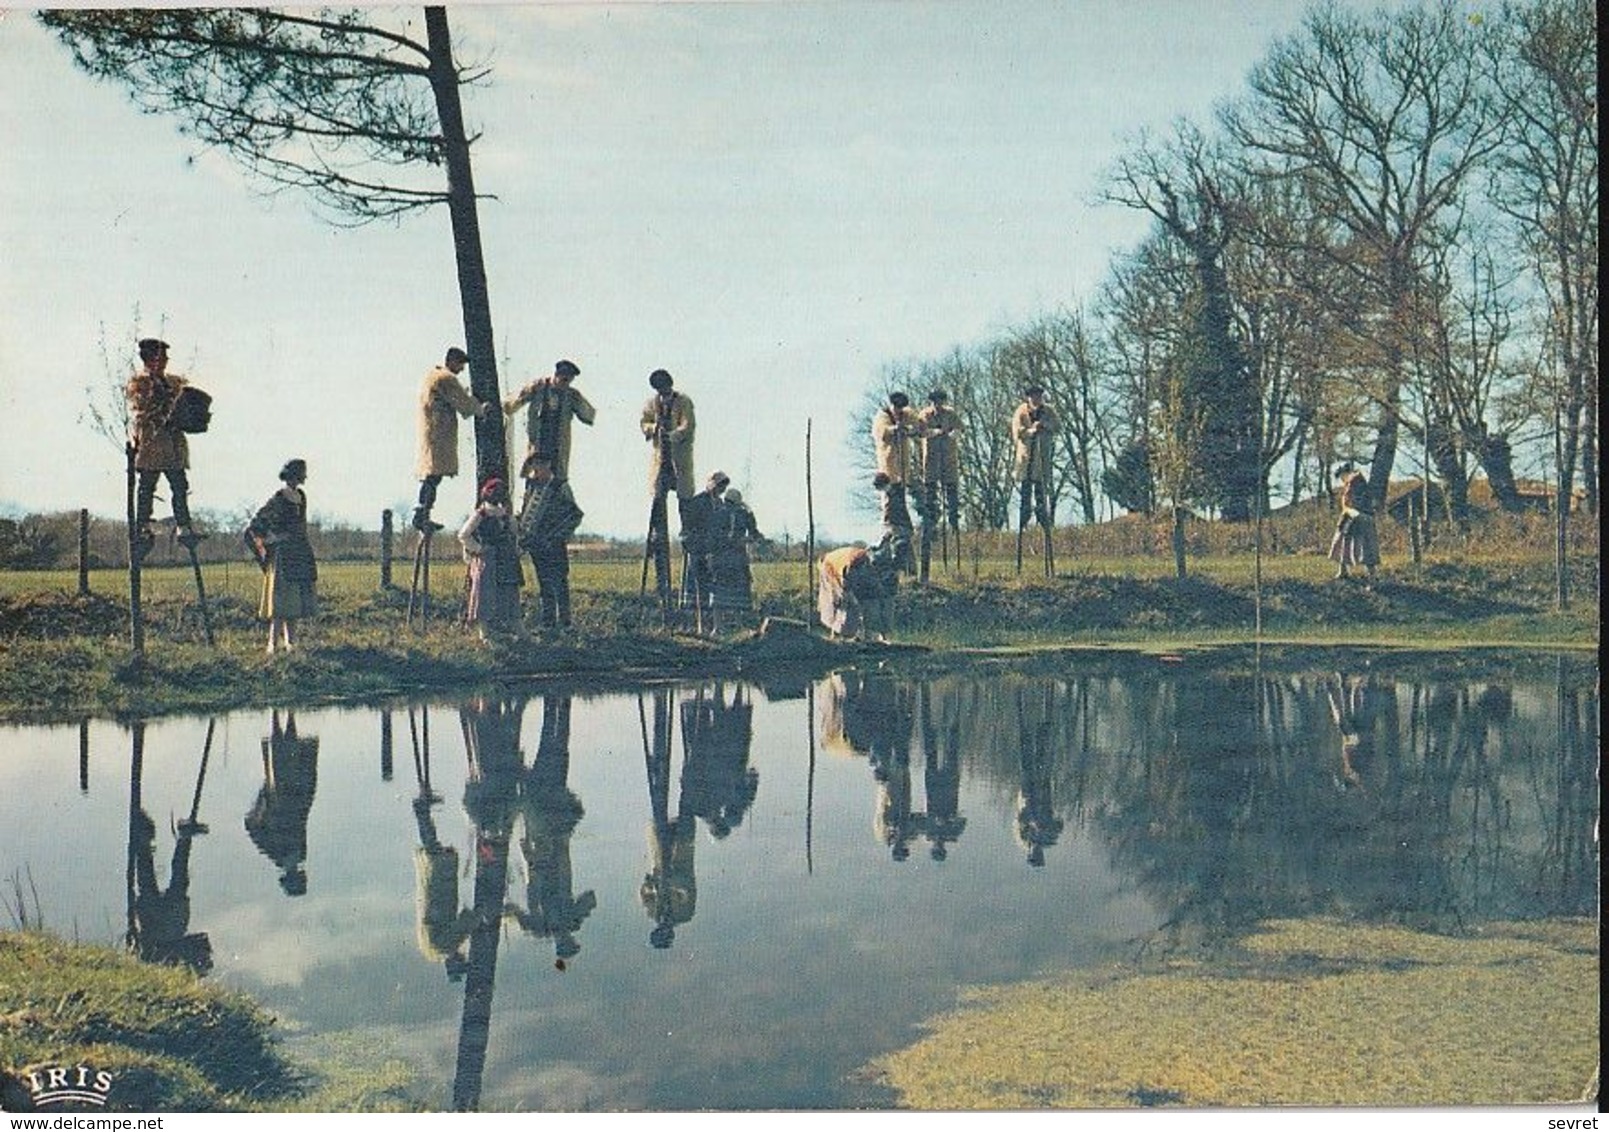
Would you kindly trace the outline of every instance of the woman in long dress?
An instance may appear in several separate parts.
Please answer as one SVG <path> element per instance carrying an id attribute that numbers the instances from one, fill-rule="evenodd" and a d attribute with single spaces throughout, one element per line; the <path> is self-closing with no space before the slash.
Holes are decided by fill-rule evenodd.
<path id="1" fill-rule="evenodd" d="M 519 596 L 523 575 L 507 487 L 500 478 L 492 477 L 483 482 L 478 503 L 459 533 L 469 573 L 469 594 L 465 617 L 467 623 L 479 623 L 482 638 L 510 630 L 518 624 L 520 613 Z"/>
<path id="2" fill-rule="evenodd" d="M 1364 475 L 1350 463 L 1344 463 L 1335 471 L 1339 486 L 1339 517 L 1329 550 L 1329 558 L 1337 564 L 1336 579 L 1347 578 L 1349 567 L 1361 567 L 1371 583 L 1380 561 L 1379 547 L 1368 483 Z"/>
<path id="3" fill-rule="evenodd" d="M 753 512 L 736 489 L 727 491 L 716 509 L 709 544 L 710 575 L 717 622 L 723 630 L 735 629 L 750 619 L 754 611 L 753 582 L 749 546 L 763 540 Z"/>
<path id="4" fill-rule="evenodd" d="M 288 651 L 293 647 L 295 622 L 316 614 L 316 561 L 307 530 L 307 499 L 302 487 L 307 477 L 307 463 L 298 457 L 287 462 L 278 475 L 284 485 L 258 510 L 243 534 L 264 572 L 258 616 L 268 623 L 267 653 L 272 654 L 278 647 Z"/>

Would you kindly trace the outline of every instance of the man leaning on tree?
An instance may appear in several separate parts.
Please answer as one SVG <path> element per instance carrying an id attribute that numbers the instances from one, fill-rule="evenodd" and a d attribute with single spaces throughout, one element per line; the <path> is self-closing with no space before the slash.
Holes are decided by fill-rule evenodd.
<path id="1" fill-rule="evenodd" d="M 466 352 L 457 346 L 447 349 L 443 364 L 428 372 L 422 383 L 418 406 L 419 449 L 417 471 L 420 481 L 418 500 L 412 519 L 414 528 L 423 532 L 439 530 L 443 524 L 432 521 L 431 514 L 441 480 L 458 474 L 458 417 L 484 417 L 491 409 L 491 403 L 477 400 L 458 377 L 471 362 Z"/>

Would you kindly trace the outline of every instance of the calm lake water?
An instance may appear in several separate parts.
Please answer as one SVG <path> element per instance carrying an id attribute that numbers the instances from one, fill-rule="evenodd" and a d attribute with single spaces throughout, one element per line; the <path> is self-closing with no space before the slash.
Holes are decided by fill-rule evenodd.
<path id="1" fill-rule="evenodd" d="M 152 961 L 185 962 L 255 996 L 285 1019 L 292 1049 L 408 1063 L 429 1106 L 491 1110 L 842 1108 L 892 1103 L 854 1072 L 871 1058 L 915 1040 L 921 1019 L 956 1005 L 960 989 L 1135 957 L 1158 945 L 1211 949 L 1265 919 L 1322 915 L 1456 932 L 1490 919 L 1596 915 L 1598 684 L 1592 659 L 1541 658 L 1472 676 L 1453 657 L 1421 669 L 1360 654 L 1311 671 L 1203 659 L 1117 658 L 984 665 L 931 677 L 872 667 L 786 684 L 678 683 L 608 694 L 538 688 L 485 698 L 63 726 L 0 728 L 0 915 L 10 927 L 19 891 L 57 934 L 131 945 Z"/>

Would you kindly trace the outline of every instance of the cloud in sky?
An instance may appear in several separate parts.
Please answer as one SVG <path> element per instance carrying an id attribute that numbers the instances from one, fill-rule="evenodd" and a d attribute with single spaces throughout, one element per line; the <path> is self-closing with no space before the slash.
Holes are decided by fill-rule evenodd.
<path id="1" fill-rule="evenodd" d="M 1139 217 L 1091 203 L 1097 176 L 1133 132 L 1186 116 L 1204 120 L 1215 100 L 1234 94 L 1274 34 L 1295 29 L 1304 7 L 1295 0 L 1247 0 L 1231 10 L 1189 0 L 965 0 L 847 3 L 778 1 L 760 4 L 570 4 L 450 8 L 460 56 L 493 64 L 491 81 L 466 93 L 466 113 L 483 135 L 475 154 L 489 282 L 504 390 L 571 355 L 583 365 L 581 385 L 601 410 L 596 428 L 578 431 L 573 476 L 591 528 L 630 536 L 642 525 L 646 451 L 635 428 L 650 369 L 668 367 L 699 406 L 698 469 L 733 469 L 768 534 L 803 533 L 803 431 L 814 420 L 817 524 L 844 538 L 868 534 L 848 473 L 848 412 L 885 363 L 937 355 L 1052 307 L 1088 299 L 1115 249 L 1139 238 Z M 0 498 L 33 509 L 121 513 L 122 454 L 81 422 L 85 388 L 121 382 L 101 362 L 99 331 L 131 350 L 134 322 L 173 341 L 175 364 L 216 396 L 214 430 L 193 444 L 194 506 L 236 514 L 267 496 L 286 457 L 308 458 L 314 513 L 366 526 L 413 496 L 414 395 L 423 372 L 463 336 L 445 211 L 350 231 L 326 226 L 293 194 L 268 199 L 219 155 L 200 155 L 168 119 L 140 115 L 119 90 L 92 82 L 25 12 L 0 18 L 0 248 Z M 444 489 L 443 511 L 467 510 L 472 487 L 463 479 Z"/>

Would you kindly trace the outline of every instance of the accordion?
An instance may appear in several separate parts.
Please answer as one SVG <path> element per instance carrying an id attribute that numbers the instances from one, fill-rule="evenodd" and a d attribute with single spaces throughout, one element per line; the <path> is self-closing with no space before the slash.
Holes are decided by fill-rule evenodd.
<path id="1" fill-rule="evenodd" d="M 186 385 L 177 396 L 168 417 L 168 426 L 184 433 L 205 433 L 210 425 L 212 397 L 197 387 Z"/>

